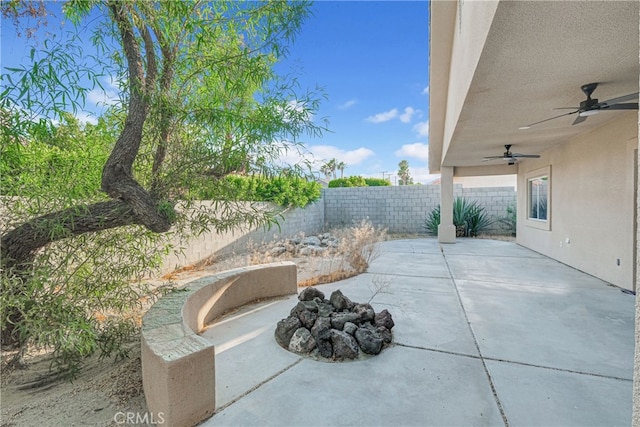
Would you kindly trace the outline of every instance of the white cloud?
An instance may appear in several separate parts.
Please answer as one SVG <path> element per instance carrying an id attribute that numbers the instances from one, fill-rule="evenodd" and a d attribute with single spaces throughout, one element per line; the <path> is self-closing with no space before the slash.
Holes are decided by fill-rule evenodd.
<path id="1" fill-rule="evenodd" d="M 384 112 L 376 114 L 372 116 L 369 116 L 366 120 L 373 123 L 380 123 L 388 121 L 398 117 L 398 110 L 394 108 L 394 109 Z"/>
<path id="2" fill-rule="evenodd" d="M 440 177 L 440 174 L 430 174 L 427 166 L 413 167 L 410 163 L 409 168 L 410 174 L 416 184 L 417 183 L 428 184 L 432 182 L 436 179 Z"/>
<path id="3" fill-rule="evenodd" d="M 429 122 L 427 119 L 427 121 L 416 123 L 418 124 L 414 125 L 413 129 L 417 134 L 417 135 L 423 137 L 421 136 L 428 137 L 429 135 Z"/>
<path id="4" fill-rule="evenodd" d="M 84 123 L 89 123 L 95 125 L 99 122 L 98 121 L 96 117 L 92 114 L 84 111 L 80 111 L 75 114 L 75 116 L 79 122 Z"/>
<path id="5" fill-rule="evenodd" d="M 309 149 L 313 155 L 315 160 L 322 163 L 333 158 L 346 163 L 348 165 L 352 166 L 361 164 L 366 159 L 376 154 L 370 149 L 362 147 L 352 150 L 344 150 L 335 146 L 323 145 L 318 145 L 316 146 L 310 146 Z"/>
<path id="6" fill-rule="evenodd" d="M 427 86 L 423 89 L 422 94 L 424 95 L 428 95 L 429 93 L 429 86 Z"/>
<path id="7" fill-rule="evenodd" d="M 345 110 L 353 106 L 357 103 L 357 100 L 355 99 L 351 99 L 342 104 L 341 103 L 338 107 L 338 109 Z"/>
<path id="8" fill-rule="evenodd" d="M 428 159 L 428 144 L 420 142 L 404 145 L 394 153 L 397 157 L 405 158 L 406 157 L 418 159 L 427 163 Z"/>
<path id="9" fill-rule="evenodd" d="M 403 114 L 399 116 L 400 121 L 404 123 L 409 123 L 414 115 L 418 112 L 411 107 L 406 107 Z"/>
<path id="10" fill-rule="evenodd" d="M 349 166 L 355 166 L 361 164 L 364 160 L 376 155 L 373 151 L 367 148 L 362 147 L 352 150 L 344 150 L 335 146 L 325 145 L 316 145 L 307 147 L 301 150 L 300 147 L 293 147 L 289 146 L 290 149 L 280 157 L 279 162 L 282 165 L 300 165 L 304 163 L 309 163 L 312 169 L 318 170 L 321 166 L 329 160 L 334 158 L 341 162 L 345 163 Z"/>
<path id="11" fill-rule="evenodd" d="M 107 106 L 115 104 L 119 99 L 119 92 L 120 90 L 115 79 L 112 77 L 107 77 L 103 79 L 103 88 L 98 87 L 91 90 L 88 94 L 87 99 L 91 102 L 98 106 Z"/>

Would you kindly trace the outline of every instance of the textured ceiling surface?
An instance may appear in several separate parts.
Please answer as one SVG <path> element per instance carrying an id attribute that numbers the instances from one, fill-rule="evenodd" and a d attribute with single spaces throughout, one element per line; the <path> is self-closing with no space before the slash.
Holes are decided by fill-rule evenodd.
<path id="1" fill-rule="evenodd" d="M 624 114 L 637 114 L 637 111 L 603 111 L 574 126 L 575 114 L 541 123 L 524 131 L 519 127 L 572 111 L 555 109 L 561 107 L 577 107 L 586 97 L 579 86 L 594 82 L 600 83 L 591 97 L 603 101 L 638 91 L 639 67 L 639 2 L 615 2 L 565 1 L 561 2 L 503 1 L 498 7 L 451 142 L 442 164 L 446 166 L 487 166 L 482 157 L 502 154 L 505 144 L 513 144 L 512 152 L 535 154 Z"/>

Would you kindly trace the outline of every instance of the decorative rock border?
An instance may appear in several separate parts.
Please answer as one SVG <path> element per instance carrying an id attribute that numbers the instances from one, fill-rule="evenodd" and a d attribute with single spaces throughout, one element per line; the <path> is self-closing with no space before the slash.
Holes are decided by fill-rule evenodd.
<path id="1" fill-rule="evenodd" d="M 143 386 L 149 412 L 155 416 L 162 415 L 166 426 L 193 426 L 211 416 L 215 410 L 215 350 L 212 343 L 198 335 L 206 325 L 225 312 L 256 300 L 297 294 L 297 270 L 294 262 L 278 262 L 235 269 L 202 278 L 189 283 L 185 288 L 164 297 L 154 304 L 144 316 L 141 333 Z"/>

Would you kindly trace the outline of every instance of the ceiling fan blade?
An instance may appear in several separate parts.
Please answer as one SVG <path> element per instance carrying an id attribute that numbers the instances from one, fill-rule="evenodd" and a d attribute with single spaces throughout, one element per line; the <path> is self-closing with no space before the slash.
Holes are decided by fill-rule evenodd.
<path id="1" fill-rule="evenodd" d="M 513 153 L 511 157 L 518 158 L 540 158 L 540 155 L 531 155 L 523 154 Z"/>
<path id="2" fill-rule="evenodd" d="M 552 120 L 569 115 L 578 113 L 579 111 L 580 110 L 576 110 L 571 112 L 553 117 L 543 120 L 533 123 L 526 125 L 525 128 L 526 128 L 545 122 Z"/>
<path id="3" fill-rule="evenodd" d="M 620 104 L 606 105 L 601 107 L 600 109 L 605 110 L 638 110 L 638 103 L 618 103 Z"/>
<path id="4" fill-rule="evenodd" d="M 622 102 L 638 98 L 639 94 L 638 92 L 634 93 L 633 93 L 619 97 L 600 102 L 601 105 L 607 105 L 611 106 L 615 104 L 618 104 Z"/>
<path id="5" fill-rule="evenodd" d="M 578 115 L 572 124 L 573 125 L 575 125 L 584 122 L 586 120 L 587 116 L 584 116 Z"/>
<path id="6" fill-rule="evenodd" d="M 504 156 L 488 156 L 483 158 L 483 161 L 487 161 L 496 160 L 504 158 Z"/>

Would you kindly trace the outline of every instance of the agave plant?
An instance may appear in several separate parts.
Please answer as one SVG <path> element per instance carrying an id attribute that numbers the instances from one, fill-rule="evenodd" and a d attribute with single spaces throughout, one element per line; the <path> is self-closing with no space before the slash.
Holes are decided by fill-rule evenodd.
<path id="1" fill-rule="evenodd" d="M 466 231 L 468 236 L 472 237 L 476 237 L 478 233 L 488 228 L 494 221 L 489 218 L 486 213 L 484 207 L 479 205 L 475 200 L 470 206 L 467 215 L 466 223 L 467 229 Z"/>
<path id="2" fill-rule="evenodd" d="M 477 201 L 468 201 L 462 197 L 458 197 L 454 200 L 453 207 L 453 223 L 456 228 L 456 237 L 467 237 L 465 236 L 475 237 L 482 231 L 494 223 L 487 215 L 484 207 L 480 205 Z M 436 235 L 438 234 L 438 229 L 441 219 L 441 215 L 440 204 L 429 212 L 424 224 L 424 228 L 430 233 Z"/>

